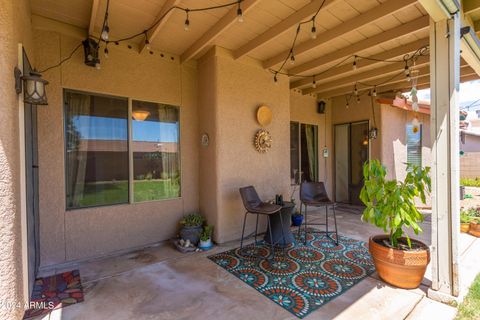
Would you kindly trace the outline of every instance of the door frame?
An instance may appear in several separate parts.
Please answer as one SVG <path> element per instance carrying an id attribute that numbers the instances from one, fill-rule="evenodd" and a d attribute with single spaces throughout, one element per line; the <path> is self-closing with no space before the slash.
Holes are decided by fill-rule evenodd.
<path id="1" fill-rule="evenodd" d="M 26 110 L 22 85 L 22 91 L 18 96 L 18 107 L 19 149 L 20 159 L 19 157 L 20 169 L 20 207 L 21 233 L 22 245 L 21 245 L 23 289 L 23 296 L 26 303 L 30 303 L 31 295 L 38 270 L 40 249 L 39 248 L 39 231 L 38 190 L 38 186 L 32 190 L 33 199 L 33 209 L 35 215 L 33 220 L 29 222 L 29 212 L 27 203 L 32 200 L 27 197 L 27 181 L 28 177 L 27 166 L 27 148 L 33 145 L 27 146 L 26 117 Z M 25 69 L 25 63 L 30 64 L 22 43 L 18 43 L 18 66 L 23 76 Z M 29 249 L 30 241 L 29 224 L 33 223 L 33 238 L 34 247 Z M 30 267 L 30 260 L 29 250 L 34 250 L 33 271 Z M 30 279 L 30 272 L 33 272 L 33 279 Z M 36 123 L 36 111 L 35 114 L 35 120 L 30 119 Z M 31 178 L 36 174 L 32 171 L 32 177 Z M 32 170 L 35 164 L 32 162 Z M 30 108 L 36 108 L 35 105 Z M 34 138 L 37 139 L 37 134 Z M 39 183 L 37 178 L 36 183 Z"/>
<path id="2" fill-rule="evenodd" d="M 337 182 L 336 163 L 336 144 L 335 127 L 342 125 L 349 125 L 348 130 L 348 135 L 349 139 L 348 144 L 349 151 L 351 151 L 351 138 L 350 140 L 351 132 L 351 125 L 361 123 L 367 123 L 370 130 L 370 119 L 366 119 L 364 120 L 352 121 L 336 123 L 332 124 L 333 148 L 333 195 L 336 202 L 336 186 Z M 349 152 L 348 157 L 348 173 L 349 177 L 348 186 L 348 197 L 349 195 L 348 203 L 344 204 L 351 204 L 350 194 L 351 172 L 351 152 Z M 368 159 L 371 160 L 371 140 L 369 137 L 368 152 Z"/>

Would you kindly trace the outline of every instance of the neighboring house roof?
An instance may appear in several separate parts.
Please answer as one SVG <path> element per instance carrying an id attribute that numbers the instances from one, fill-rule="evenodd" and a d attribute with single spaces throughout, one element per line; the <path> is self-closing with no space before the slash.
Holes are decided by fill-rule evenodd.
<path id="1" fill-rule="evenodd" d="M 402 109 L 407 111 L 411 111 L 413 112 L 412 102 L 402 98 L 396 97 L 395 99 L 385 98 L 380 98 L 376 100 L 379 104 L 385 104 Z M 419 111 L 417 112 L 424 114 L 430 114 L 430 103 L 426 101 L 420 101 L 419 104 Z"/>
<path id="2" fill-rule="evenodd" d="M 108 152 L 126 152 L 128 149 L 127 142 L 119 140 L 81 140 L 79 146 L 79 151 L 85 151 Z M 132 146 L 133 152 L 161 152 L 174 153 L 178 152 L 178 144 L 174 142 L 155 142 L 137 141 L 133 141 Z"/>

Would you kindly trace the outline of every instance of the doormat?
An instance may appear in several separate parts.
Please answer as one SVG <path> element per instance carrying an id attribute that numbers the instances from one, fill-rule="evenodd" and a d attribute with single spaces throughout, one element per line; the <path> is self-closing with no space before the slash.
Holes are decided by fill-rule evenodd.
<path id="1" fill-rule="evenodd" d="M 275 259 L 268 258 L 271 252 L 270 245 L 263 242 L 257 244 L 256 252 L 257 258 L 251 256 L 256 253 L 252 245 L 243 247 L 212 255 L 208 258 L 283 308 L 299 318 L 303 318 L 309 314 L 345 292 L 363 279 L 374 272 L 375 268 L 366 243 L 339 235 L 339 242 L 338 246 L 324 234 L 314 233 L 308 233 L 306 246 L 302 239 L 297 237 L 296 245 L 285 249 L 285 253 L 280 249 L 275 249 Z"/>
<path id="2" fill-rule="evenodd" d="M 51 276 L 40 278 L 35 281 L 30 304 L 31 308 L 25 311 L 24 318 L 27 319 L 48 314 L 57 309 L 63 308 L 70 305 L 84 301 L 84 296 L 80 278 L 79 270 L 75 270 Z"/>

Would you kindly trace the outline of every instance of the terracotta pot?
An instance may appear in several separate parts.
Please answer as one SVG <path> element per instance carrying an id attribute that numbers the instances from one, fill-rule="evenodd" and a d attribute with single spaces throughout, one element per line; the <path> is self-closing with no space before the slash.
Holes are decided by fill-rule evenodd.
<path id="1" fill-rule="evenodd" d="M 468 223 L 461 223 L 460 226 L 460 231 L 464 233 L 465 233 L 469 232 L 470 226 L 470 224 Z"/>
<path id="2" fill-rule="evenodd" d="M 469 234 L 470 234 L 476 237 L 480 237 L 480 223 L 476 223 L 472 222 L 470 223 Z"/>
<path id="3" fill-rule="evenodd" d="M 388 235 L 378 235 L 369 238 L 369 250 L 373 258 L 377 272 L 381 279 L 388 283 L 400 288 L 410 289 L 417 288 L 423 279 L 426 268 L 430 260 L 430 254 L 428 246 L 419 241 L 411 239 L 412 243 L 416 243 L 425 248 L 424 250 L 406 251 L 390 248 L 377 243 L 378 240 L 388 239 Z"/>

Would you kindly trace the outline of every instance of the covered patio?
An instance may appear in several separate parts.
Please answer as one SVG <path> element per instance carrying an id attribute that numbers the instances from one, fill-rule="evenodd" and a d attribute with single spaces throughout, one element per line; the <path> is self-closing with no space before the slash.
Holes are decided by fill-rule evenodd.
<path id="1" fill-rule="evenodd" d="M 306 319 L 348 319 L 453 319 L 456 309 L 447 305 L 461 301 L 474 276 L 480 271 L 480 243 L 475 237 L 460 233 L 458 84 L 480 78 L 480 42 L 476 36 L 480 7 L 479 1 L 433 0 L 158 0 L 154 1 L 96 0 L 89 1 L 1 0 L 0 38 L 5 39 L 6 53 L 0 53 L 0 62 L 16 72 L 17 83 L 7 76 L 0 79 L 6 112 L 0 123 L 0 164 L 6 187 L 0 189 L 0 207 L 5 224 L 5 247 L 0 249 L 0 269 L 3 275 L 0 297 L 10 301 L 29 301 L 36 278 L 79 269 L 85 301 L 51 312 L 50 319 L 241 319 L 297 318 L 207 258 L 240 246 L 244 208 L 238 189 L 252 184 L 264 201 L 279 195 L 300 205 L 300 182 L 323 182 L 329 198 L 337 203 L 336 224 L 340 235 L 366 247 L 370 236 L 383 232 L 362 220 L 359 196 L 363 183 L 362 164 L 376 158 L 386 167 L 388 179 L 404 180 L 408 162 L 431 167 L 432 193 L 422 208 L 426 218 L 420 235 L 408 234 L 429 246 L 431 260 L 420 288 L 409 290 L 396 288 L 381 281 L 376 272 L 368 274 L 308 315 Z M 171 245 L 179 231 L 179 221 L 189 213 L 201 213 L 214 228 L 214 250 L 182 254 Z M 19 82 L 35 68 L 47 82 L 47 106 L 29 104 Z M 416 100 L 416 91 L 430 88 L 430 104 Z M 6 308 L 7 318 L 22 318 L 23 310 Z M 248 218 L 245 234 L 255 231 L 255 220 Z M 259 116 L 259 106 L 268 110 L 266 121 Z M 264 232 L 268 221 L 262 218 L 259 231 Z"/>
<path id="2" fill-rule="evenodd" d="M 65 265 L 54 270 L 44 270 L 46 274 L 61 272 L 79 268 L 81 274 L 85 292 L 85 302 L 52 312 L 48 319 L 79 319 L 88 318 L 111 319 L 148 319 L 152 318 L 165 319 L 238 319 L 247 317 L 253 319 L 297 319 L 291 313 L 273 303 L 239 279 L 228 274 L 223 268 L 213 265 L 207 256 L 240 246 L 237 240 L 217 246 L 212 252 L 186 255 L 178 252 L 168 242 L 135 251 L 82 263 Z M 406 290 L 396 288 L 382 282 L 375 273 L 365 279 L 345 293 L 309 315 L 306 319 L 433 319 L 453 319 L 457 309 L 427 298 L 427 292 L 431 284 L 431 270 L 428 270 L 423 283 L 418 289 Z M 368 241 L 368 235 L 377 231 L 374 227 L 360 221 L 359 215 L 354 208 L 345 208 L 338 211 L 339 226 L 343 233 L 361 241 Z M 468 268 L 464 272 L 475 272 L 475 268 L 470 268 L 477 263 L 474 253 L 479 251 L 480 241 L 471 236 L 462 233 L 461 242 L 461 259 Z M 422 224 L 425 232 L 419 239 L 430 245 L 431 230 L 429 221 Z"/>

